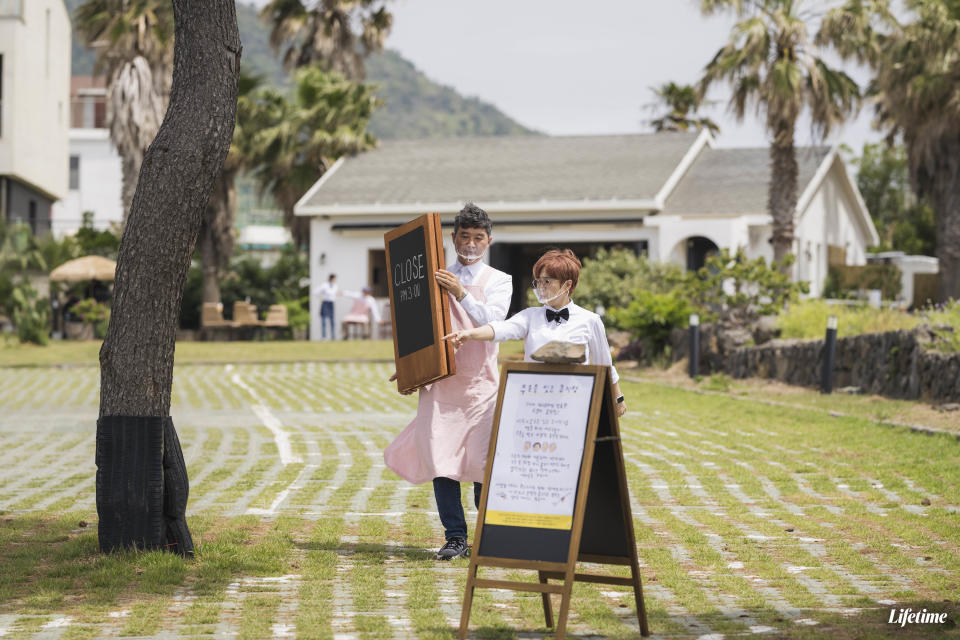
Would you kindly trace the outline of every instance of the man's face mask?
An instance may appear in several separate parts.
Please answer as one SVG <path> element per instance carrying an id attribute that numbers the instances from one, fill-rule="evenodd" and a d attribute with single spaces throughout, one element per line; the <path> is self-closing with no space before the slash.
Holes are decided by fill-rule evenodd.
<path id="1" fill-rule="evenodd" d="M 454 236 L 454 244 L 456 253 L 465 264 L 474 264 L 482 258 L 490 242 L 490 238 L 484 229 L 462 228 Z"/>

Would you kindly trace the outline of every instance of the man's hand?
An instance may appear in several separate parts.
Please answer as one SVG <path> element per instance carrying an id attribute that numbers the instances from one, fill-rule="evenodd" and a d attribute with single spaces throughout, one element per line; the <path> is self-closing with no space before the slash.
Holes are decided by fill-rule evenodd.
<path id="1" fill-rule="evenodd" d="M 465 293 L 465 289 L 461 284 L 457 276 L 451 272 L 441 269 L 436 272 L 435 275 L 437 281 L 440 286 L 448 291 L 459 301 Z"/>

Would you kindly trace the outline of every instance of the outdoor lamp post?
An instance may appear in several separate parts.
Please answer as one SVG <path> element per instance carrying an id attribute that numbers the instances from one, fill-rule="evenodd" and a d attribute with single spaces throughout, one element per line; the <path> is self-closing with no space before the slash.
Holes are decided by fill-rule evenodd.
<path id="1" fill-rule="evenodd" d="M 838 323 L 836 315 L 830 315 L 827 321 L 827 325 L 821 375 L 821 392 L 827 394 L 832 393 L 833 385 L 834 368 L 837 330 Z"/>
<path id="2" fill-rule="evenodd" d="M 700 338 L 700 319 L 698 313 L 691 313 L 689 317 L 689 341 L 690 345 L 689 360 L 689 374 L 691 378 L 695 378 L 698 374 L 699 364 Z"/>

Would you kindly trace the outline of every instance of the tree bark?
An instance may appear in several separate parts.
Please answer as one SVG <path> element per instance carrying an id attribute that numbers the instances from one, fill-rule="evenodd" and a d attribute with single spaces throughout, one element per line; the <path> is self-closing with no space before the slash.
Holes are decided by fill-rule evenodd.
<path id="1" fill-rule="evenodd" d="M 215 303 L 221 301 L 221 292 L 219 284 L 219 272 L 218 257 L 214 246 L 213 233 L 205 223 L 201 228 L 198 244 L 200 252 L 202 279 L 202 303 Z"/>
<path id="2" fill-rule="evenodd" d="M 795 214 L 797 205 L 798 168 L 794 143 L 793 128 L 794 122 L 781 128 L 770 147 L 771 177 L 768 187 L 768 209 L 773 219 L 771 241 L 774 251 L 774 260 L 781 262 L 793 252 Z"/>
<path id="3" fill-rule="evenodd" d="M 960 139 L 954 135 L 948 135 L 940 142 L 935 161 L 930 192 L 932 204 L 936 219 L 936 256 L 939 261 L 938 301 L 943 302 L 953 299 L 960 300 Z"/>
<path id="4" fill-rule="evenodd" d="M 229 147 L 235 123 L 241 45 L 239 39 L 234 0 L 173 0 L 175 27 L 174 70 L 170 104 L 156 137 L 146 152 L 118 255 L 111 321 L 100 353 L 101 391 L 96 450 L 98 529 L 101 550 L 110 551 L 120 548 L 165 548 L 187 554 L 193 551 L 184 516 L 188 491 L 186 474 L 179 443 L 169 416 L 176 332 L 183 290 L 203 212 Z"/>
<path id="5" fill-rule="evenodd" d="M 174 75 L 170 105 L 160 129 L 145 156 L 129 219 L 119 248 L 111 322 L 101 352 L 101 415 L 167 416 L 169 411 L 175 337 L 183 288 L 204 209 L 230 143 L 235 122 L 240 45 L 233 0 L 174 0 L 175 32 Z"/>

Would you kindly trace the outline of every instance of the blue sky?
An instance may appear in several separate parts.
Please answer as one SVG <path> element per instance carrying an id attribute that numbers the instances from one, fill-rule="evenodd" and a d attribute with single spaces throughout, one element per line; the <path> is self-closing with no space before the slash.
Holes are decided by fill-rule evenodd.
<path id="1" fill-rule="evenodd" d="M 634 133 L 650 130 L 645 122 L 652 115 L 641 107 L 654 99 L 649 87 L 668 81 L 695 83 L 704 65 L 725 42 L 734 20 L 728 16 L 702 17 L 695 0 L 396 0 L 390 4 L 395 17 L 394 30 L 386 42 L 432 79 L 492 103 L 520 123 L 552 135 Z M 720 103 L 704 112 L 720 124 L 719 147 L 767 146 L 768 140 L 760 117 L 752 116 L 740 125 L 727 111 L 728 88 L 719 86 L 709 97 Z M 858 151 L 865 140 L 880 140 L 880 134 L 871 130 L 872 110 L 867 106 L 859 117 L 826 140 L 829 144 L 844 142 Z M 810 144 L 813 139 L 806 121 L 798 124 L 797 143 Z M 848 71 L 863 84 L 868 78 L 866 71 L 849 66 Z M 813 8 L 825 3 L 814 0 L 809 3 Z"/>

